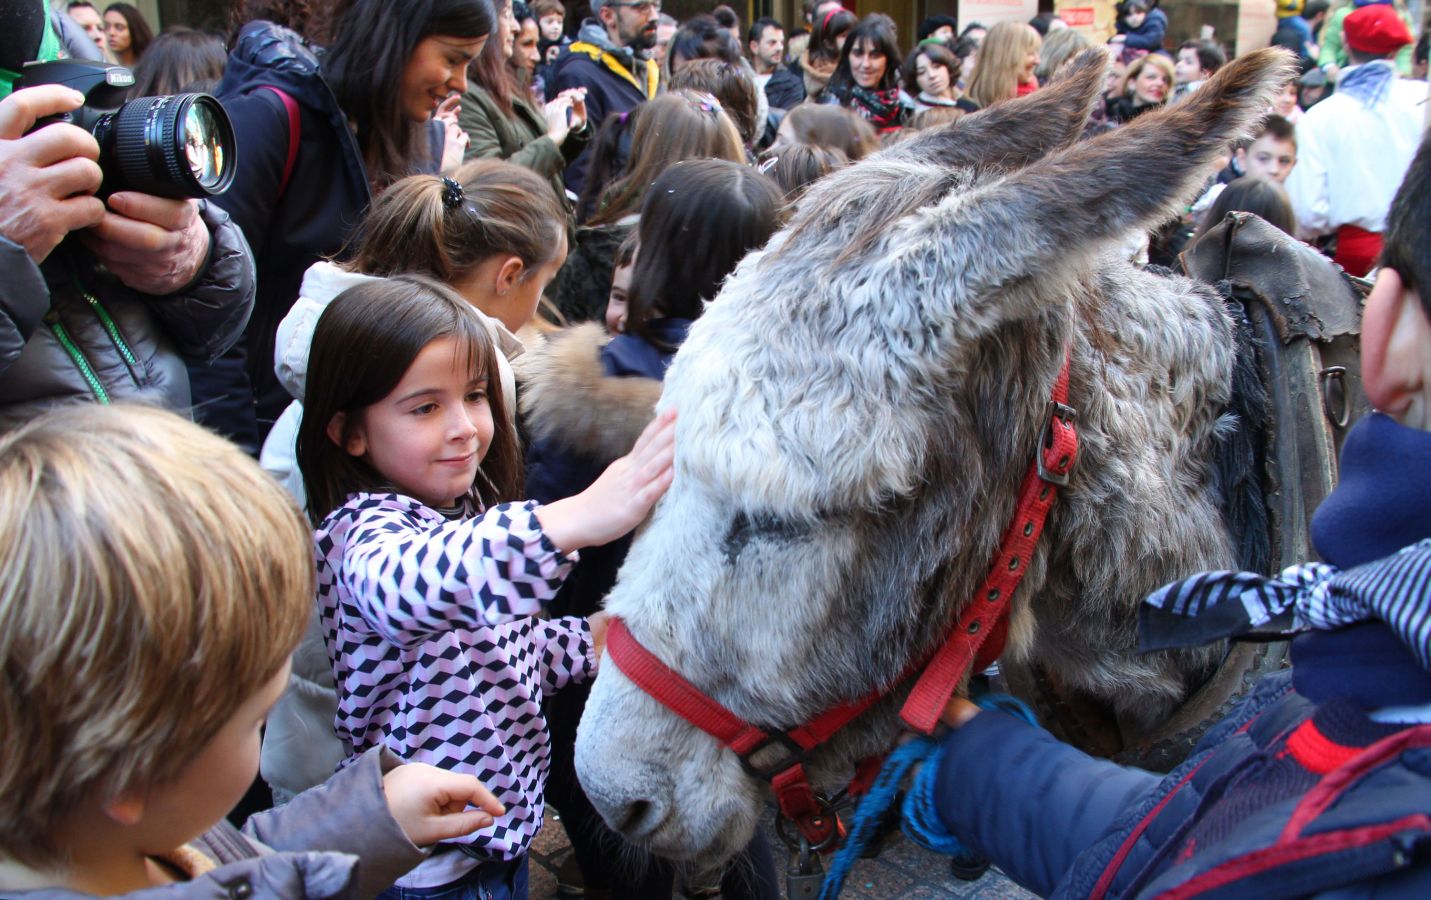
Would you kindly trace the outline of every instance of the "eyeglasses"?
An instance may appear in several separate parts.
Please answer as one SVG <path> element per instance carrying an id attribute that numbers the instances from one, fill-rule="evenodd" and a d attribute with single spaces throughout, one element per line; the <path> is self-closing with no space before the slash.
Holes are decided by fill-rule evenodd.
<path id="1" fill-rule="evenodd" d="M 662 6 L 660 0 L 640 0 L 640 2 L 609 2 L 605 5 L 615 8 L 629 8 L 640 14 L 660 13 Z"/>

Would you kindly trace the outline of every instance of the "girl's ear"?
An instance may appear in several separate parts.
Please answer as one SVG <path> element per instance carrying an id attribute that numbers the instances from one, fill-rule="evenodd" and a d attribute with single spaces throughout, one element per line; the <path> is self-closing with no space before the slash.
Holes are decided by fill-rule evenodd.
<path id="1" fill-rule="evenodd" d="M 504 296 L 512 289 L 526 272 L 526 268 L 522 260 L 514 255 L 508 257 L 502 262 L 497 271 L 494 287 L 498 296 Z"/>
<path id="2" fill-rule="evenodd" d="M 1398 272 L 1383 266 L 1364 306 L 1362 335 L 1363 383 L 1368 398 L 1376 409 L 1400 420 L 1421 409 L 1431 386 L 1427 380 L 1428 362 L 1431 358 L 1431 329 L 1418 295 L 1406 288 Z M 1417 422 L 1405 422 L 1414 427 L 1423 427 Z"/>
<path id="3" fill-rule="evenodd" d="M 325 432 L 331 441 L 351 455 L 357 457 L 363 456 L 366 452 L 366 441 L 361 427 L 354 429 L 352 433 L 345 436 L 344 431 L 346 423 L 346 413 L 339 412 L 334 414 L 326 427 Z"/>

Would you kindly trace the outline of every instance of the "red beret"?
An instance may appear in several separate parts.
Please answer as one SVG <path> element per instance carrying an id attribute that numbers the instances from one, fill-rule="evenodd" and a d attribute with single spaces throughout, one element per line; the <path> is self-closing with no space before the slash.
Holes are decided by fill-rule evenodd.
<path id="1" fill-rule="evenodd" d="M 1390 54 L 1413 42 L 1413 38 L 1405 24 L 1390 4 L 1379 4 L 1358 8 L 1344 19 L 1345 43 L 1354 51 L 1379 55 Z"/>

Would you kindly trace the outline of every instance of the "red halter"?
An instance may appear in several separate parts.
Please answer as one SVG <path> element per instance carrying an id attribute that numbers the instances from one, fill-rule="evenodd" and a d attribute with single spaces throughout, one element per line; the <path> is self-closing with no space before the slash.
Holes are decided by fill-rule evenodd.
<path id="1" fill-rule="evenodd" d="M 1066 485 L 1077 455 L 1076 412 L 1068 404 L 1069 360 L 1067 353 L 1053 390 L 1037 450 L 1022 483 L 1015 513 L 1003 536 L 989 574 L 952 627 L 945 642 L 928 659 L 900 713 L 908 727 L 925 734 L 932 733 L 945 706 L 968 674 L 989 667 L 1002 652 L 1006 639 L 1009 601 L 1022 579 L 1060 486 Z M 808 723 L 783 732 L 767 732 L 735 715 L 699 690 L 639 643 L 619 618 L 611 620 L 606 647 L 612 660 L 633 683 L 673 712 L 735 751 L 747 772 L 770 782 L 783 816 L 795 823 L 813 850 L 831 846 L 843 829 L 828 802 L 816 795 L 805 771 L 809 753 L 905 680 L 903 676 L 889 686 L 827 710 Z M 854 783 L 866 789 L 874 771 L 863 763 Z M 773 759 L 757 764 L 753 759 L 772 746 L 782 751 Z"/>

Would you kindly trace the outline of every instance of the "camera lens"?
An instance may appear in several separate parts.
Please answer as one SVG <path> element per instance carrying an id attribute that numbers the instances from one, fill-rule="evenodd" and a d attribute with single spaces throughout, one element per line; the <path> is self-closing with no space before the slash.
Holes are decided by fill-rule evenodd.
<path id="1" fill-rule="evenodd" d="M 221 104 L 209 94 L 192 93 L 132 99 L 115 112 L 104 116 L 94 129 L 105 171 L 104 193 L 132 190 L 170 198 L 200 198 L 224 192 L 234 179 L 234 136 L 232 126 Z"/>

